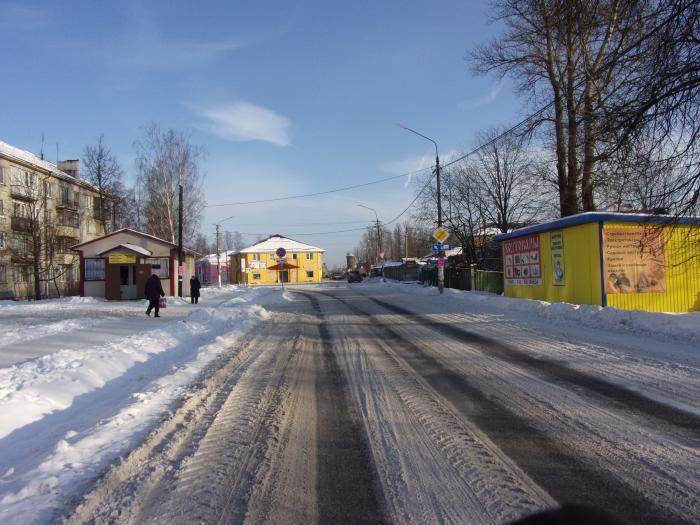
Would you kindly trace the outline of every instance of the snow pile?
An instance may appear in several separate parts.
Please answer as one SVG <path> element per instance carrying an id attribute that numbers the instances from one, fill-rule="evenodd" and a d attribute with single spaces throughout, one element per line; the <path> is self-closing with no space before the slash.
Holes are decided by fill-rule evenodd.
<path id="1" fill-rule="evenodd" d="M 61 494 L 70 494 L 119 456 L 133 447 L 187 390 L 209 363 L 224 351 L 231 351 L 244 333 L 271 314 L 262 305 L 280 300 L 281 290 L 241 290 L 232 288 L 215 294 L 218 301 L 197 305 L 185 305 L 182 299 L 168 298 L 173 310 L 157 320 L 143 316 L 144 301 L 110 304 L 99 301 L 107 313 L 121 307 L 121 317 L 132 318 L 131 333 L 80 347 L 80 343 L 7 368 L 0 368 L 0 523 L 44 522 L 53 520 L 51 512 Z M 38 327 L 28 326 L 17 330 L 12 337 L 29 337 L 34 329 L 46 334 L 57 329 L 74 330 L 76 342 L 81 338 L 80 328 L 91 324 L 90 313 L 101 314 L 100 307 L 77 308 L 68 301 L 45 301 L 53 305 L 49 318 L 78 315 L 86 316 L 42 325 L 38 310 L 45 306 L 38 303 L 13 304 L 13 309 L 27 309 L 27 316 L 34 314 Z"/>
<path id="2" fill-rule="evenodd" d="M 566 303 L 552 303 L 543 301 L 505 297 L 486 292 L 468 291 L 446 288 L 445 294 L 457 301 L 462 301 L 474 307 L 506 313 L 534 314 L 541 318 L 553 321 L 571 323 L 614 332 L 624 331 L 629 333 L 642 334 L 683 342 L 700 343 L 700 312 L 682 314 L 674 313 L 660 313 L 637 310 L 629 310 L 593 305 L 581 305 Z M 385 280 L 383 285 L 398 288 L 403 292 L 419 295 L 439 296 L 437 288 Z"/>

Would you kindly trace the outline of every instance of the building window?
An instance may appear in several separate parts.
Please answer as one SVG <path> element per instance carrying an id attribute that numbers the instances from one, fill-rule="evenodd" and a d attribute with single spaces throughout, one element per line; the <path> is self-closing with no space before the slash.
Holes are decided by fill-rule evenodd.
<path id="1" fill-rule="evenodd" d="M 169 278 L 169 259 L 165 258 L 146 258 L 144 262 L 146 265 L 151 264 L 151 273 L 157 275 L 160 279 Z"/>
<path id="2" fill-rule="evenodd" d="M 0 185 L 5 185 L 5 168 L 1 167 L 0 168 Z"/>
<path id="3" fill-rule="evenodd" d="M 4 211 L 3 202 L 4 201 L 0 200 L 0 216 L 2 216 L 4 215 Z"/>
<path id="4" fill-rule="evenodd" d="M 6 283 L 7 281 L 7 270 L 5 265 L 0 265 L 0 283 Z"/>
<path id="5" fill-rule="evenodd" d="M 259 261 L 260 259 L 259 255 L 258 253 L 254 253 L 250 255 L 252 256 L 251 260 L 255 261 Z"/>
<path id="6" fill-rule="evenodd" d="M 309 252 L 310 253 L 306 253 L 306 260 L 313 260 L 313 253 Z"/>
<path id="7" fill-rule="evenodd" d="M 15 266 L 15 283 L 29 283 L 29 266 Z"/>
<path id="8" fill-rule="evenodd" d="M 298 254 L 297 253 L 293 253 L 292 255 L 292 259 L 295 260 L 297 260 L 298 256 Z"/>
<path id="9" fill-rule="evenodd" d="M 45 180 L 47 181 L 44 181 L 44 188 L 45 196 L 48 198 L 53 198 L 53 186 L 49 180 Z"/>
<path id="10" fill-rule="evenodd" d="M 306 271 L 306 277 L 309 278 L 313 278 L 314 276 L 314 272 L 312 271 Z"/>
<path id="11" fill-rule="evenodd" d="M 252 276 L 253 274 L 253 279 L 256 280 L 260 280 L 261 276 L 261 274 L 259 273 L 253 273 Z"/>
<path id="12" fill-rule="evenodd" d="M 105 258 L 84 258 L 85 274 L 85 281 L 103 281 L 105 277 Z"/>
<path id="13" fill-rule="evenodd" d="M 0 249 L 2 249 L 6 248 L 6 243 L 5 232 L 0 232 Z"/>
<path id="14" fill-rule="evenodd" d="M 59 210 L 58 213 L 58 224 L 61 226 L 71 226 L 69 227 L 79 228 L 80 221 L 78 212 L 69 210 Z"/>

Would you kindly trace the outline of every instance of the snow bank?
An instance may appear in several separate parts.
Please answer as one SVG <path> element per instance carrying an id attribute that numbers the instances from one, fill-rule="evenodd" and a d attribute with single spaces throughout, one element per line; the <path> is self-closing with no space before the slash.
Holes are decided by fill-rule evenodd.
<path id="1" fill-rule="evenodd" d="M 637 310 L 626 310 L 613 307 L 603 307 L 595 305 L 581 305 L 566 303 L 557 303 L 500 296 L 486 292 L 467 291 L 445 288 L 445 295 L 456 301 L 461 301 L 482 309 L 496 310 L 506 313 L 518 313 L 537 316 L 549 320 L 575 323 L 581 325 L 616 332 L 623 331 L 640 335 L 645 334 L 650 336 L 659 337 L 681 342 L 700 343 L 700 312 L 682 314 L 674 313 L 660 313 Z M 401 283 L 394 281 L 386 281 L 381 285 L 399 288 L 403 292 L 419 295 L 439 296 L 437 288 Z"/>

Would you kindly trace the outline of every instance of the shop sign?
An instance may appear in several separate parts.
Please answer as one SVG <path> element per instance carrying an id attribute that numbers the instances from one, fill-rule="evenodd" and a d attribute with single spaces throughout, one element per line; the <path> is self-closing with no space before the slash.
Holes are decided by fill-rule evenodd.
<path id="1" fill-rule="evenodd" d="M 527 236 L 504 241 L 503 249 L 504 251 L 504 273 L 505 283 L 509 285 L 542 285 L 541 269 L 540 246 L 539 233 Z"/>
<path id="2" fill-rule="evenodd" d="M 605 290 L 607 294 L 666 292 L 665 258 L 663 229 L 654 227 L 635 227 L 633 228 L 604 228 L 603 233 L 604 265 Z"/>
<path id="3" fill-rule="evenodd" d="M 108 256 L 109 264 L 136 264 L 136 256 L 132 255 L 120 254 L 113 254 Z"/>
<path id="4" fill-rule="evenodd" d="M 552 267 L 552 285 L 561 286 L 565 285 L 565 273 L 564 256 L 563 235 L 563 231 L 560 230 L 551 232 L 550 236 Z"/>

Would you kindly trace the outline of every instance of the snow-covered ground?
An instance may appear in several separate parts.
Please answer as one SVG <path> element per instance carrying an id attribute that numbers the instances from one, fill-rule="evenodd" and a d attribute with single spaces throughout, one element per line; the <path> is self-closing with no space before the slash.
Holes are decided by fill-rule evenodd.
<path id="1" fill-rule="evenodd" d="M 72 298 L 24 303 L 0 302 L 0 329 L 4 336 L 0 344 L 0 358 L 4 364 L 16 363 L 0 369 L 0 523 L 24 523 L 43 520 L 56 504 L 57 486 L 62 494 L 71 494 L 79 484 L 100 472 L 107 464 L 132 447 L 187 389 L 206 365 L 256 323 L 267 318 L 264 303 L 280 299 L 280 291 L 268 288 L 250 289 L 229 286 L 222 289 L 204 289 L 198 306 L 172 297 L 158 319 L 144 316 L 146 301 L 116 303 L 90 298 Z"/>
<path id="2" fill-rule="evenodd" d="M 248 288 L 229 286 L 222 289 L 204 289 L 199 306 L 172 298 L 159 320 L 144 316 L 145 302 L 118 303 L 86 298 L 74 298 L 30 303 L 0 302 L 0 457 L 0 523 L 43 523 L 87 489 L 87 484 L 117 458 L 125 456 L 187 395 L 204 370 L 261 322 L 269 318 L 271 309 L 300 300 L 293 291 L 276 288 Z M 512 299 L 487 294 L 448 290 L 440 297 L 435 288 L 372 280 L 358 285 L 328 284 L 306 287 L 312 291 L 335 286 L 395 304 L 438 322 L 460 324 L 538 356 L 558 362 L 684 410 L 700 415 L 700 314 L 660 314 Z M 354 363 L 341 361 L 348 376 L 369 384 L 380 379 L 379 371 L 354 369 Z M 393 374 L 398 392 L 414 398 L 418 387 L 401 374 Z M 370 400 L 378 413 L 388 410 L 387 399 L 397 394 L 387 386 L 385 393 Z M 438 340 L 446 360 L 455 359 L 457 348 Z M 362 344 L 347 340 L 342 344 L 361 352 Z M 427 418 L 438 419 L 426 401 Z M 355 395 L 373 395 L 370 389 Z M 409 335 L 412 327 L 399 327 Z M 547 499 L 535 492 L 531 498 Z M 385 389 L 377 383 L 377 393 Z"/>

